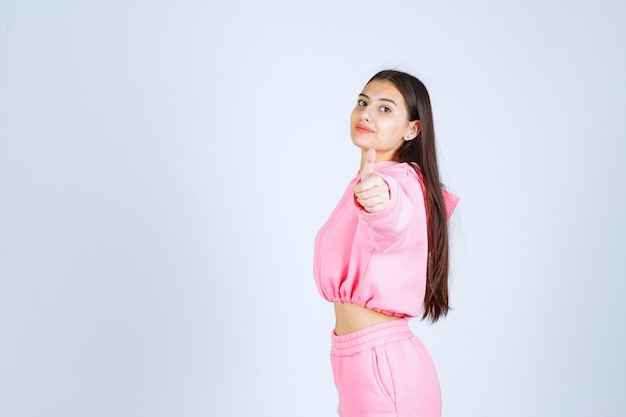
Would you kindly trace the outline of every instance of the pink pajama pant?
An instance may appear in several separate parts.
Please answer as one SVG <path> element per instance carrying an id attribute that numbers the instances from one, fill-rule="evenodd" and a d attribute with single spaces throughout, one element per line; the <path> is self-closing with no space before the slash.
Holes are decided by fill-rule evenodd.
<path id="1" fill-rule="evenodd" d="M 340 417 L 441 417 L 441 396 L 438 378 L 431 357 L 422 343 L 412 332 L 408 325 L 408 320 L 404 318 L 386 322 L 346 335 L 338 336 L 332 333 L 331 363 L 339 397 L 338 413 Z"/>

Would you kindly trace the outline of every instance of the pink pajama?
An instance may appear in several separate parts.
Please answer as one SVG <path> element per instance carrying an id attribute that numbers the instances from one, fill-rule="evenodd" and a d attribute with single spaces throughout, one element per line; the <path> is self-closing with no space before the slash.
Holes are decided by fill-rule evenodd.
<path id="1" fill-rule="evenodd" d="M 339 396 L 338 413 L 340 417 L 441 417 L 441 396 L 438 378 L 431 357 L 422 343 L 412 332 L 408 325 L 408 319 L 404 318 L 382 323 L 347 335 L 338 336 L 332 333 L 331 363 Z"/>

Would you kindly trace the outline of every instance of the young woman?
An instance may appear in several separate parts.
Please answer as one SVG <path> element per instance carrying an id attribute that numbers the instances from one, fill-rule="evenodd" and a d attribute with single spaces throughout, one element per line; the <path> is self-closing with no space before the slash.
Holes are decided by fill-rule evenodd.
<path id="1" fill-rule="evenodd" d="M 428 92 L 418 79 L 406 73 L 386 69 L 373 76 L 359 95 L 350 120 L 352 142 L 361 149 L 360 173 L 351 181 L 337 206 L 315 239 L 314 274 L 319 291 L 325 299 L 334 303 L 336 320 L 332 337 L 331 362 L 339 397 L 338 415 L 342 417 L 396 417 L 441 416 L 441 395 L 436 371 L 428 352 L 408 326 L 408 318 L 420 316 L 434 322 L 448 313 L 448 239 L 447 220 L 459 199 L 442 189 L 438 172 L 432 112 Z"/>

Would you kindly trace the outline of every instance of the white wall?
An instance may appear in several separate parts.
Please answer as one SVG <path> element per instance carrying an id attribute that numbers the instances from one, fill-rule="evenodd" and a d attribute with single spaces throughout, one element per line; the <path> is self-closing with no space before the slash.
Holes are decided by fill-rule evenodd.
<path id="1" fill-rule="evenodd" d="M 462 199 L 453 222 L 453 312 L 435 327 L 414 320 L 411 325 L 427 344 L 438 366 L 444 398 L 444 417 L 626 416 L 624 303 L 626 268 L 623 250 L 626 179 L 623 117 L 626 111 L 626 7 L 618 1 L 474 2 L 397 1 L 289 2 L 115 1 L 3 2 L 0 6 L 0 416 L 190 416 L 334 416 L 336 398 L 328 361 L 332 311 L 316 292 L 311 271 L 313 238 L 358 166 L 359 156 L 348 136 L 348 115 L 364 82 L 377 70 L 392 66 L 418 75 L 431 90 L 444 180 Z"/>

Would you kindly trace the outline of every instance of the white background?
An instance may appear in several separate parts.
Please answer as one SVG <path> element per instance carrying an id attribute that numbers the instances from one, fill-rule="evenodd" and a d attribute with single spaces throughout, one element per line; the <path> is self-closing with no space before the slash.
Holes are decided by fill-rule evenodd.
<path id="1" fill-rule="evenodd" d="M 359 166 L 359 151 L 349 143 L 348 116 L 365 81 L 378 70 L 390 67 L 412 72 L 425 82 L 432 96 L 443 180 L 462 199 L 452 222 L 452 313 L 434 327 L 414 319 L 411 326 L 430 349 L 441 378 L 445 417 L 626 416 L 625 263 L 624 252 L 625 219 L 626 6 L 620 1 L 445 1 L 180 1 L 3 1 L 0 5 L 0 416 L 174 416 L 311 417 L 335 415 L 336 397 L 328 357 L 333 316 L 331 307 L 318 296 L 312 277 L 313 238 Z"/>

